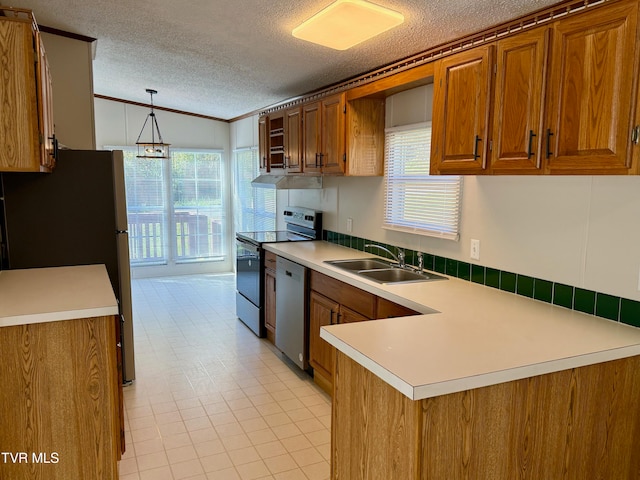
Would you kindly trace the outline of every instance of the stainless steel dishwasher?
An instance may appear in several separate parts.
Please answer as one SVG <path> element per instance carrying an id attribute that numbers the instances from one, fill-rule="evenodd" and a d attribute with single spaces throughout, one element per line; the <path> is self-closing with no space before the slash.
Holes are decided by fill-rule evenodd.
<path id="1" fill-rule="evenodd" d="M 276 269 L 276 314 L 275 345 L 290 359 L 301 368 L 305 369 L 305 354 L 304 350 L 305 340 L 305 303 L 306 281 L 306 268 L 298 264 L 277 256 Z"/>

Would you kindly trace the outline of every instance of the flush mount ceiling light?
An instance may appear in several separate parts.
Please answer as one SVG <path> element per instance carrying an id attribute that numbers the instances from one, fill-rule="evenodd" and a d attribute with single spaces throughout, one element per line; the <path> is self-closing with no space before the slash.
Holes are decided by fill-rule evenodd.
<path id="1" fill-rule="evenodd" d="M 151 110 L 147 116 L 144 123 L 137 140 L 138 152 L 137 158 L 151 158 L 158 159 L 169 158 L 169 148 L 170 144 L 165 144 L 162 139 L 154 111 L 153 104 L 153 95 L 158 93 L 157 91 L 152 89 L 146 89 L 146 92 L 150 94 L 151 98 L 150 106 Z M 151 142 L 141 142 L 140 140 L 144 133 L 148 123 L 150 124 L 151 134 L 150 132 Z"/>
<path id="2" fill-rule="evenodd" d="M 291 34 L 295 37 L 338 50 L 345 50 L 394 27 L 404 22 L 404 16 L 400 13 L 363 0 L 337 0 L 294 29 Z"/>

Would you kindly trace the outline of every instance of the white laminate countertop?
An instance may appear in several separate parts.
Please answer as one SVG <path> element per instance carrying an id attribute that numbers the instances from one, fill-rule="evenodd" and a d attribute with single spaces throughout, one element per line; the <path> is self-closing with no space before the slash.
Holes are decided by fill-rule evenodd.
<path id="1" fill-rule="evenodd" d="M 7 270 L 0 271 L 0 327 L 85 318 L 118 314 L 118 305 L 104 264 L 76 266 Z"/>
<path id="2" fill-rule="evenodd" d="M 324 260 L 375 257 L 371 254 L 324 242 L 316 241 L 265 244 L 266 249 L 322 273 L 426 314 L 408 317 L 352 323 L 322 327 L 321 337 L 341 351 L 413 400 L 422 399 L 636 355 L 640 355 L 640 329 L 455 278 L 428 282 L 387 285 L 377 283 L 327 264 Z"/>

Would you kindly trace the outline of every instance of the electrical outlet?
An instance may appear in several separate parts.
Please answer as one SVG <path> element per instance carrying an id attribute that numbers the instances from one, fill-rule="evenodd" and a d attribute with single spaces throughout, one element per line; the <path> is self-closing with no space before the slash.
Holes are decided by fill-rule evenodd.
<path id="1" fill-rule="evenodd" d="M 470 258 L 475 260 L 479 260 L 480 256 L 480 241 L 476 239 L 471 239 L 470 252 Z"/>
<path id="2" fill-rule="evenodd" d="M 637 290 L 640 291 L 640 271 L 639 269 L 638 282 Z"/>
<path id="3" fill-rule="evenodd" d="M 353 219 L 351 218 L 347 218 L 346 225 L 347 233 L 351 233 L 353 229 Z"/>

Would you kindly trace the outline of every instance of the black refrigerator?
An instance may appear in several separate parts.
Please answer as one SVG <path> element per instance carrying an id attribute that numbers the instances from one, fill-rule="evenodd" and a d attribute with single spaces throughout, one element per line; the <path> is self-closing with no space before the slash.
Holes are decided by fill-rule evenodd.
<path id="1" fill-rule="evenodd" d="M 0 246 L 2 269 L 16 269 L 92 264 L 104 264 L 118 300 L 122 324 L 123 377 L 126 383 L 135 379 L 135 369 L 128 240 L 124 177 L 124 164 L 122 151 L 99 151 L 61 150 L 53 173 L 2 173 L 0 193 L 3 211 L 0 215 Z"/>

